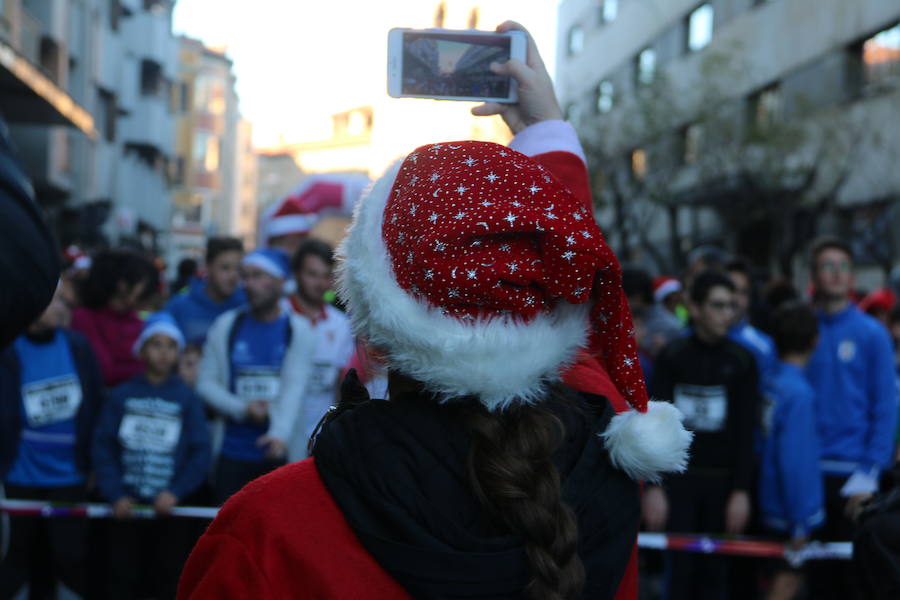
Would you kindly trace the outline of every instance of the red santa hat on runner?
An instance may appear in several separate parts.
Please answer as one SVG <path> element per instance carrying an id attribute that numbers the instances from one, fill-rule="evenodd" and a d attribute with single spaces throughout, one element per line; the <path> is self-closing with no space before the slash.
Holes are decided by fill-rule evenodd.
<path id="1" fill-rule="evenodd" d="M 682 290 L 682 285 L 680 281 L 673 277 L 666 276 L 656 277 L 653 284 L 654 290 L 654 298 L 657 303 L 661 303 L 670 295 Z"/>
<path id="2" fill-rule="evenodd" d="M 503 146 L 487 142 L 465 141 L 422 146 L 378 180 L 357 208 L 348 236 L 340 248 L 339 287 L 357 332 L 386 353 L 391 367 L 419 380 L 442 399 L 476 395 L 489 410 L 501 410 L 512 404 L 537 402 L 583 346 L 600 358 L 612 379 L 633 409 L 615 417 L 603 437 L 614 461 L 636 479 L 655 479 L 660 471 L 682 470 L 691 434 L 682 429 L 679 412 L 667 403 L 648 403 L 637 354 L 631 317 L 621 286 L 620 268 L 590 213 L 554 175 L 528 157 Z"/>
<path id="3" fill-rule="evenodd" d="M 294 234 L 306 234 L 316 225 L 317 215 L 304 212 L 303 208 L 297 200 L 289 197 L 280 203 L 272 214 L 266 215 L 264 225 L 264 238 L 268 240 L 277 237 Z"/>

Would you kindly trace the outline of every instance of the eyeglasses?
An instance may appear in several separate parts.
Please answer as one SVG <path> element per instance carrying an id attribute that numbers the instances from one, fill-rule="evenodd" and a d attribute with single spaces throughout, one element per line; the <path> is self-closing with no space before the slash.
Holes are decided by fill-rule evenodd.
<path id="1" fill-rule="evenodd" d="M 734 302 L 715 301 L 711 301 L 706 303 L 705 307 L 709 310 L 712 310 L 718 312 L 732 311 L 736 310 L 736 306 Z"/>
<path id="2" fill-rule="evenodd" d="M 847 273 L 851 271 L 851 266 L 849 262 L 824 262 L 819 264 L 819 268 L 824 271 L 829 272 L 835 272 L 839 271 L 843 273 Z"/>

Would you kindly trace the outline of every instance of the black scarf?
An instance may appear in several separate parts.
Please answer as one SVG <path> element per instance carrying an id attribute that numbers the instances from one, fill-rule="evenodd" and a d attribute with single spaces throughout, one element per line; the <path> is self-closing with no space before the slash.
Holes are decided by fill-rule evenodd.
<path id="1" fill-rule="evenodd" d="M 427 395 L 408 394 L 388 401 L 371 399 L 329 421 L 316 440 L 314 455 L 321 478 L 366 550 L 416 599 L 518 599 L 531 577 L 523 541 L 505 532 L 502 525 L 491 521 L 468 490 L 466 471 L 468 436 L 452 416 L 453 407 L 441 405 Z M 579 554 L 587 571 L 583 598 L 613 598 L 627 564 L 637 531 L 639 515 L 639 486 L 612 467 L 597 433 L 605 428 L 614 412 L 604 397 L 583 395 L 577 399 L 594 407 L 590 412 L 557 402 L 550 407 L 566 425 L 567 437 L 554 458 L 562 476 L 564 501 L 576 512 L 579 529 Z"/>

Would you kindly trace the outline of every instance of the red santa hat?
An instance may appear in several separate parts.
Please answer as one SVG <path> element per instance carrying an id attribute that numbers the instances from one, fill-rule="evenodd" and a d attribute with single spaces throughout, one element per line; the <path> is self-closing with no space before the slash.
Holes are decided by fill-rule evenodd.
<path id="1" fill-rule="evenodd" d="M 654 281 L 654 298 L 656 302 L 662 302 L 671 294 L 675 293 L 682 290 L 682 285 L 680 281 L 674 277 L 662 276 L 656 278 Z"/>
<path id="2" fill-rule="evenodd" d="M 382 177 L 358 206 L 348 236 L 340 248 L 339 287 L 357 332 L 386 353 L 390 366 L 418 380 L 442 399 L 477 396 L 489 410 L 501 410 L 512 404 L 537 402 L 583 346 L 600 358 L 613 381 L 634 410 L 616 416 L 603 436 L 615 463 L 637 479 L 655 479 L 659 472 L 683 469 L 691 435 L 682 428 L 678 411 L 668 403 L 648 402 L 640 368 L 630 312 L 622 290 L 620 268 L 590 213 L 554 175 L 525 155 L 494 143 L 467 141 L 422 146 Z"/>
<path id="3" fill-rule="evenodd" d="M 278 204 L 272 213 L 264 216 L 264 229 L 263 233 L 266 240 L 285 235 L 296 234 L 306 234 L 313 228 L 317 221 L 317 215 L 305 212 L 296 198 L 289 197 Z"/>

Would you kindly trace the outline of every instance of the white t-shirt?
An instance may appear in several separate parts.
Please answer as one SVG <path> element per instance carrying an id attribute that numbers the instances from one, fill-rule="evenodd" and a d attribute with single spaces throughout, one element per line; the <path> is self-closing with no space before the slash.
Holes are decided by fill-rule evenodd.
<path id="1" fill-rule="evenodd" d="M 302 411 L 290 443 L 289 458 L 291 462 L 306 458 L 309 438 L 322 417 L 336 401 L 340 372 L 348 364 L 354 349 L 354 341 L 348 317 L 344 313 L 327 304 L 324 309 L 324 317 L 311 324 L 317 339 L 317 343 L 312 362 L 312 369 L 302 405 Z"/>

